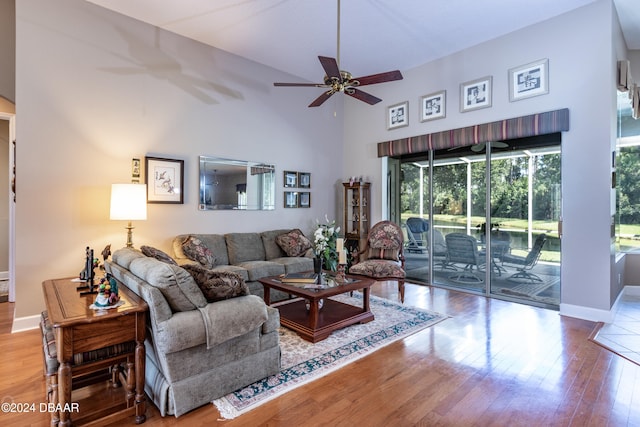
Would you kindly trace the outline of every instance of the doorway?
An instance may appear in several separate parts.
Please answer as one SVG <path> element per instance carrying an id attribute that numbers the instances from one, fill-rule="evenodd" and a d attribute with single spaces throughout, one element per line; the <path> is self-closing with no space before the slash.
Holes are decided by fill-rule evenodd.
<path id="1" fill-rule="evenodd" d="M 0 97 L 0 135 L 0 302 L 15 302 L 15 224 L 15 169 L 15 107 L 7 101 Z"/>
<path id="2" fill-rule="evenodd" d="M 560 132 L 555 134 L 432 151 L 426 155 L 401 157 L 400 192 L 401 222 L 406 233 L 406 276 L 411 280 L 544 307 L 558 308 L 560 301 L 560 239 L 558 228 L 561 215 Z"/>

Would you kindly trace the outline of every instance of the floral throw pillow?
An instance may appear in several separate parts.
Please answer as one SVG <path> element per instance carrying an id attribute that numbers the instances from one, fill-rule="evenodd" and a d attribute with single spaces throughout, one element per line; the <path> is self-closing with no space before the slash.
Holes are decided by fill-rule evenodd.
<path id="1" fill-rule="evenodd" d="M 143 254 L 148 257 L 152 257 L 160 261 L 173 265 L 177 265 L 176 261 L 163 251 L 153 247 L 144 245 L 139 248 Z"/>
<path id="2" fill-rule="evenodd" d="M 305 237 L 303 233 L 298 228 L 289 232 L 276 237 L 276 242 L 285 253 L 290 257 L 297 257 L 304 256 L 307 251 L 312 247 L 311 241 Z"/>
<path id="3" fill-rule="evenodd" d="M 215 257 L 209 248 L 205 246 L 201 240 L 194 236 L 188 236 L 182 244 L 182 248 L 185 255 L 190 259 L 197 262 L 206 268 L 211 269 L 215 264 Z"/>
<path id="4" fill-rule="evenodd" d="M 232 272 L 216 271 L 209 270 L 198 264 L 187 264 L 182 267 L 189 272 L 202 292 L 205 298 L 209 303 L 251 294 L 248 287 L 240 275 Z"/>

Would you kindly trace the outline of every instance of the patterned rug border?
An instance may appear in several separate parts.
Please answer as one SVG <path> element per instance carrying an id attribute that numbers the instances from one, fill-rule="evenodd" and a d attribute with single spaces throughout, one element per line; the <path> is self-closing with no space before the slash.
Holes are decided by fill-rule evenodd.
<path id="1" fill-rule="evenodd" d="M 343 343 L 338 347 L 287 368 L 285 367 L 277 374 L 258 381 L 212 402 L 219 411 L 222 419 L 232 419 L 299 387 L 337 370 L 392 343 L 436 324 L 450 317 L 439 313 L 401 304 L 374 296 L 370 297 L 371 308 L 375 316 L 376 306 L 395 309 L 404 313 L 408 313 L 411 317 L 398 323 L 389 325 L 381 325 L 382 328 L 366 336 L 358 338 L 352 341 Z M 351 298 L 362 299 L 362 294 L 354 293 L 353 297 L 343 296 L 334 297 L 342 300 Z"/>

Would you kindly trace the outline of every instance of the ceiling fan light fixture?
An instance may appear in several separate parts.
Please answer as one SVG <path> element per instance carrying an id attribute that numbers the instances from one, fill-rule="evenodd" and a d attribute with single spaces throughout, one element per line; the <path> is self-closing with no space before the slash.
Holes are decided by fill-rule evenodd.
<path id="1" fill-rule="evenodd" d="M 329 90 L 324 92 L 309 105 L 309 107 L 316 107 L 321 105 L 331 96 L 337 92 L 341 92 L 353 97 L 370 105 L 377 104 L 381 99 L 355 88 L 361 86 L 399 80 L 403 78 L 399 70 L 392 71 L 364 76 L 354 79 L 351 73 L 339 69 L 340 49 L 340 0 L 337 0 L 338 11 L 337 22 L 337 59 L 323 56 L 318 56 L 320 62 L 326 74 L 323 80 L 325 84 L 313 83 L 274 83 L 274 86 L 309 87 L 317 87 L 328 88 Z"/>

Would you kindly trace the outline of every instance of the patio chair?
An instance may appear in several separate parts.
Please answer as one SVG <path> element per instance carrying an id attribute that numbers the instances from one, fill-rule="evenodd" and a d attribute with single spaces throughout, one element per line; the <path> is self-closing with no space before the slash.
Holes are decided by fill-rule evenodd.
<path id="1" fill-rule="evenodd" d="M 515 267 L 518 271 L 507 279 L 523 279 L 531 283 L 543 283 L 544 281 L 537 275 L 531 272 L 538 262 L 543 247 L 546 242 L 547 238 L 546 234 L 540 234 L 536 239 L 533 245 L 533 247 L 526 256 L 513 255 L 509 253 L 502 255 L 502 265 L 505 266 Z"/>
<path id="2" fill-rule="evenodd" d="M 434 269 L 437 265 L 441 270 L 458 270 L 453 264 L 448 261 L 448 253 L 447 249 L 446 240 L 443 234 L 438 230 L 434 228 L 433 231 L 433 251 Z M 426 235 L 429 237 L 429 234 Z"/>
<path id="3" fill-rule="evenodd" d="M 484 277 L 474 274 L 474 269 L 478 272 L 482 271 L 482 268 L 485 263 L 478 251 L 478 241 L 473 237 L 463 233 L 450 233 L 445 236 L 447 251 L 447 262 L 450 264 L 462 264 L 462 270 L 449 276 L 449 280 L 462 283 L 480 283 L 484 282 Z"/>
<path id="4" fill-rule="evenodd" d="M 401 228 L 393 222 L 389 221 L 382 221 L 377 223 L 370 229 L 365 247 L 357 254 L 357 261 L 349 268 L 349 274 L 360 275 L 382 281 L 390 280 L 397 281 L 401 300 L 404 303 L 404 282 L 405 278 L 403 246 L 404 240 Z"/>
<path id="5" fill-rule="evenodd" d="M 423 233 L 427 232 L 429 228 L 429 224 L 427 220 L 417 217 L 412 217 L 407 219 L 406 223 L 407 235 L 409 241 L 407 242 L 406 249 L 408 252 L 423 253 L 427 250 L 426 242 L 423 238 Z"/>

